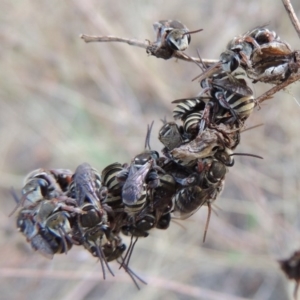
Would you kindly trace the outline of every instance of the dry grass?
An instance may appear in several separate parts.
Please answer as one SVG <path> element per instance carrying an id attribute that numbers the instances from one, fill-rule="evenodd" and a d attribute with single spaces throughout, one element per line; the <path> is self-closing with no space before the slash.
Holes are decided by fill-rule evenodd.
<path id="1" fill-rule="evenodd" d="M 181 223 L 184 229 L 174 222 L 167 231 L 153 231 L 149 237 L 138 242 L 130 266 L 148 281 L 148 285 L 138 292 L 128 277 L 112 263 L 117 277 L 103 282 L 100 266 L 86 251 L 74 248 L 67 255 L 59 255 L 50 262 L 31 250 L 21 235 L 16 231 L 14 218 L 6 217 L 15 205 L 8 191 L 10 187 L 20 188 L 26 173 L 38 167 L 65 168 L 75 169 L 78 164 L 87 161 L 100 170 L 114 161 L 127 162 L 143 149 L 146 125 L 155 119 L 151 146 L 158 150 L 162 148 L 156 137 L 161 124 L 159 120 L 165 116 L 170 120 L 172 108 L 171 100 L 196 95 L 199 90 L 199 85 L 190 80 L 200 72 L 196 65 L 175 60 L 163 61 L 146 55 L 144 50 L 123 44 L 86 44 L 78 38 L 81 33 L 96 35 L 112 34 L 123 37 L 153 40 L 152 23 L 158 19 L 179 19 L 192 30 L 204 28 L 204 32 L 194 35 L 188 53 L 195 56 L 198 47 L 203 57 L 217 58 L 232 37 L 258 25 L 269 23 L 293 48 L 299 49 L 299 40 L 279 0 L 245 1 L 230 0 L 218 1 L 205 0 L 191 1 L 117 1 L 113 6 L 109 0 L 61 1 L 5 1 L 0 4 L 1 23 L 0 76 L 0 158 L 0 185 L 2 216 L 0 223 L 0 280 L 1 299 L 119 299 L 233 299 L 289 299 L 292 288 L 280 271 L 275 259 L 287 257 L 295 250 L 300 248 L 299 219 L 300 170 L 299 107 L 294 98 L 300 102 L 300 84 L 295 84 L 263 105 L 261 111 L 255 111 L 248 122 L 249 126 L 264 122 L 264 126 L 244 133 L 238 151 L 258 154 L 264 157 L 263 161 L 247 158 L 236 158 L 236 163 L 227 176 L 225 191 L 217 202 L 217 216 L 213 215 L 206 243 L 202 245 L 202 234 L 207 213 L 204 207 L 191 218 Z M 253 87 L 258 96 L 266 90 L 267 86 L 258 84 Z M 294 1 L 295 12 L 300 16 L 300 2 Z"/>

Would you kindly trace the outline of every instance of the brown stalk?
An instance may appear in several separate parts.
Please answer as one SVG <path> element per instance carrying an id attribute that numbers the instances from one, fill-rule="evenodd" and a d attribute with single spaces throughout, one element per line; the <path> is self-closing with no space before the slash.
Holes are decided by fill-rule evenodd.
<path id="1" fill-rule="evenodd" d="M 290 0 L 282 0 L 282 2 L 286 10 L 293 25 L 300 39 L 300 23 L 296 15 Z"/>
<path id="2" fill-rule="evenodd" d="M 149 41 L 148 40 L 142 41 L 139 40 L 122 38 L 114 36 L 91 36 L 83 34 L 79 37 L 82 38 L 86 43 L 95 42 L 117 42 L 126 43 L 132 46 L 134 46 L 146 49 L 149 45 Z M 175 58 L 190 62 L 195 62 L 201 63 L 200 59 L 196 57 L 191 57 L 181 52 L 176 51 L 173 55 Z M 218 60 L 212 59 L 202 59 L 203 62 L 207 64 L 213 64 L 217 62 L 218 62 Z"/>
<path id="3" fill-rule="evenodd" d="M 300 80 L 300 74 L 299 72 L 295 74 L 293 74 L 285 81 L 271 88 L 271 89 L 264 93 L 260 96 L 256 98 L 256 102 L 259 104 L 266 100 L 270 99 L 273 95 L 287 87 L 289 85 L 295 82 Z"/>

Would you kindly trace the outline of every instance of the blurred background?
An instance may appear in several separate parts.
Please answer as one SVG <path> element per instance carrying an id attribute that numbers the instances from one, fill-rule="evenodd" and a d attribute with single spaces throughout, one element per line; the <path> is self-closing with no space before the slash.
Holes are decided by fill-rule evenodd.
<path id="1" fill-rule="evenodd" d="M 125 164 L 143 150 L 147 124 L 155 120 L 151 141 L 152 148 L 160 151 L 162 147 L 157 138 L 162 118 L 172 119 L 172 100 L 194 96 L 200 91 L 199 84 L 190 80 L 201 72 L 195 64 L 173 59 L 167 61 L 146 55 L 146 50 L 119 43 L 85 43 L 78 37 L 83 33 L 91 35 L 111 35 L 154 41 L 153 22 L 163 19 L 178 19 L 191 30 L 203 28 L 203 32 L 193 35 L 187 54 L 196 56 L 198 48 L 203 58 L 217 58 L 231 38 L 256 26 L 267 24 L 295 49 L 300 49 L 299 39 L 280 0 L 243 1 L 233 0 L 161 1 L 157 0 L 147 1 L 132 0 L 111 2 L 107 0 L 37 1 L 4 1 L 0 5 L 1 26 L 0 69 L 0 175 L 1 210 L 0 227 L 0 281 L 1 299 L 132 299 L 227 299 L 231 300 L 246 299 L 291 299 L 294 283 L 288 281 L 281 272 L 276 260 L 289 257 L 295 250 L 300 249 L 300 206 L 299 202 L 300 144 L 299 134 L 300 100 L 300 83 L 293 84 L 257 109 L 247 122 L 248 126 L 264 123 L 261 127 L 243 133 L 241 144 L 236 150 L 263 156 L 264 160 L 236 156 L 234 166 L 227 175 L 225 189 L 217 201 L 211 220 L 206 243 L 201 243 L 208 209 L 204 207 L 187 220 L 173 222 L 167 231 L 153 230 L 147 239 L 140 239 L 135 248 L 130 265 L 133 270 L 147 281 L 148 285 L 138 291 L 125 272 L 114 263 L 110 263 L 116 276 L 103 281 L 100 263 L 83 249 L 74 246 L 68 255 L 58 255 L 49 261 L 33 251 L 15 226 L 15 216 L 7 218 L 15 205 L 9 191 L 12 186 L 20 192 L 25 174 L 37 168 L 68 168 L 73 170 L 83 162 L 88 162 L 100 171 L 109 164 L 117 161 Z M 261 84 L 251 85 L 257 97 L 272 86 Z M 300 1 L 293 1 L 296 12 L 300 17 Z"/>

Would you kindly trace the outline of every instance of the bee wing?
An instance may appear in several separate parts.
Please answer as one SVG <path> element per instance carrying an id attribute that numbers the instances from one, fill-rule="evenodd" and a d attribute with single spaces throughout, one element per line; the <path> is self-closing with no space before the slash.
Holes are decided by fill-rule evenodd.
<path id="1" fill-rule="evenodd" d="M 127 186 L 124 185 L 122 193 L 122 198 L 124 203 L 129 205 L 132 204 L 136 203 L 139 199 L 143 191 L 143 185 L 140 185 L 138 186 L 133 183 L 132 184 L 128 184 Z"/>
<path id="2" fill-rule="evenodd" d="M 39 252 L 40 254 L 49 259 L 52 259 L 54 254 L 54 253 L 49 244 L 40 234 L 36 234 L 31 240 L 31 244 L 32 248 Z"/>
<path id="3" fill-rule="evenodd" d="M 199 82 L 200 82 L 209 77 L 210 77 L 216 73 L 220 70 L 222 66 L 222 62 L 220 61 L 212 65 L 204 72 L 192 79 L 192 81 L 195 81 L 197 78 Z"/>
<path id="4" fill-rule="evenodd" d="M 188 213 L 184 213 L 176 211 L 173 212 L 173 218 L 176 219 L 184 220 L 189 218 L 190 217 L 198 211 L 202 205 L 201 205 L 191 212 Z"/>
<path id="5" fill-rule="evenodd" d="M 137 202 L 141 196 L 144 190 L 144 182 L 147 175 L 151 167 L 153 161 L 149 161 L 138 169 L 137 168 L 133 163 L 130 167 L 130 168 L 128 177 L 123 187 L 122 194 L 123 202 L 126 204 L 133 204 Z"/>
<path id="6" fill-rule="evenodd" d="M 171 21 L 166 20 L 163 20 L 153 23 L 153 27 L 156 34 L 156 39 L 155 43 L 160 44 L 162 43 L 165 38 L 167 33 L 173 29 L 169 26 L 169 22 Z"/>
<path id="7" fill-rule="evenodd" d="M 274 60 L 276 56 L 281 57 L 283 58 L 292 54 L 292 50 L 288 44 L 284 42 L 280 41 L 275 41 L 265 44 L 263 44 L 259 49 L 255 49 L 251 55 L 251 59 L 252 63 L 256 63 L 260 61 L 266 60 L 268 57 L 272 57 Z"/>

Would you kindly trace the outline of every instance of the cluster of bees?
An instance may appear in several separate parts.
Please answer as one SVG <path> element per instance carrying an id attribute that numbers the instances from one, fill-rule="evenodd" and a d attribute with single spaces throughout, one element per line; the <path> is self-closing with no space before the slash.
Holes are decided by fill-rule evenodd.
<path id="1" fill-rule="evenodd" d="M 208 206 L 208 215 L 204 232 L 204 241 L 207 232 L 211 211 L 211 206 L 223 190 L 228 169 L 234 165 L 234 155 L 244 155 L 261 158 L 256 155 L 234 152 L 239 143 L 244 124 L 255 108 L 256 104 L 253 92 L 242 77 L 244 73 L 232 73 L 240 66 L 248 77 L 256 81 L 277 84 L 285 80 L 299 68 L 299 53 L 294 51 L 273 32 L 264 27 L 258 27 L 240 36 L 236 37 L 228 43 L 227 48 L 220 56 L 219 62 L 213 65 L 198 64 L 203 71 L 199 78 L 200 85 L 202 89 L 197 97 L 172 101 L 175 105 L 173 113 L 174 121 L 168 122 L 165 119 L 157 137 L 164 146 L 161 155 L 150 147 L 150 137 L 153 123 L 148 125 L 144 151 L 134 157 L 129 164 L 116 162 L 107 166 L 100 173 L 87 163 L 80 164 L 74 172 L 63 169 L 48 170 L 42 169 L 35 170 L 26 177 L 21 198 L 12 190 L 17 206 L 14 213 L 18 208 L 17 227 L 25 236 L 32 247 L 46 257 L 52 258 L 54 254 L 68 252 L 73 245 L 81 245 L 100 260 L 104 279 L 107 270 L 114 275 L 109 265 L 110 261 L 116 260 L 138 286 L 136 278 L 143 282 L 128 266 L 135 244 L 140 237 L 147 237 L 152 228 L 164 230 L 168 228 L 172 217 L 186 219 L 203 206 Z M 156 41 L 148 45 L 147 53 L 166 59 L 172 57 L 176 51 L 184 51 L 190 43 L 192 33 L 200 31 L 190 31 L 178 21 L 160 21 L 155 23 Z M 122 235 L 131 237 L 128 248 L 122 241 Z"/>

